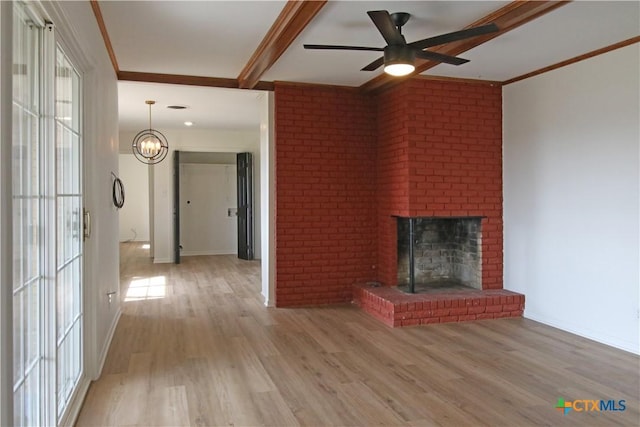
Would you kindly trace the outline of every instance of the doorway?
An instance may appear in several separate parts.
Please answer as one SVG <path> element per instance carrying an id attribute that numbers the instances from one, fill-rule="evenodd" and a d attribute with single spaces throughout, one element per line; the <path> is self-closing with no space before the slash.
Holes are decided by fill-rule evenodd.
<path id="1" fill-rule="evenodd" d="M 239 202 L 247 212 L 247 201 L 251 201 L 253 197 L 239 197 L 238 182 L 243 192 L 252 191 L 252 186 L 239 178 L 236 153 L 204 152 L 191 152 L 175 151 L 174 156 L 174 229 L 175 241 L 174 262 L 179 263 L 182 256 L 236 254 L 246 253 L 247 241 L 245 237 L 240 241 L 239 236 L 247 234 L 247 226 L 253 231 L 253 224 L 251 218 L 244 215 L 244 223 L 238 214 Z M 244 233 L 239 233 L 238 223 L 243 224 Z"/>

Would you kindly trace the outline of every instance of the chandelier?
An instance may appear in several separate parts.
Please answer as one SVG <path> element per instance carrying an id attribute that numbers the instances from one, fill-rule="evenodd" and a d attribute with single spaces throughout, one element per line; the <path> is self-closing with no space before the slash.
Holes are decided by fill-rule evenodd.
<path id="1" fill-rule="evenodd" d="M 141 131 L 134 137 L 132 145 L 133 152 L 136 158 L 143 163 L 150 165 L 156 164 L 162 161 L 168 153 L 169 149 L 168 143 L 166 137 L 160 132 L 152 128 L 151 119 L 151 106 L 155 104 L 155 101 L 151 100 L 144 101 L 149 107 L 149 128 Z"/>

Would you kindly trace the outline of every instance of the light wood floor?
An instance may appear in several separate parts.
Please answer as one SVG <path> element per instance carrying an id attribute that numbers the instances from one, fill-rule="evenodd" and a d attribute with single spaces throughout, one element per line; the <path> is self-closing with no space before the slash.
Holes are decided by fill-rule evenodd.
<path id="1" fill-rule="evenodd" d="M 639 357 L 525 319 L 507 319 L 391 329 L 349 305 L 298 309 L 263 308 L 259 295 L 259 263 L 238 260 L 231 256 L 185 257 L 182 265 L 152 265 L 139 243 L 122 246 L 122 270 L 123 312 L 100 380 L 92 384 L 76 425 L 124 426 L 251 425 L 290 426 L 449 425 L 453 426 L 590 425 L 640 425 L 639 400 Z M 559 399 L 625 399 L 625 412 L 572 412 L 564 415 L 553 407 Z"/>

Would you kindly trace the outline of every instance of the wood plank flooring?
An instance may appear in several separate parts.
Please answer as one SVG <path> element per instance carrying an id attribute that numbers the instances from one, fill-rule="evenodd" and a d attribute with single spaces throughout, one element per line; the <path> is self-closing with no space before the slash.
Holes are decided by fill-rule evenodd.
<path id="1" fill-rule="evenodd" d="M 139 243 L 127 243 L 121 247 L 121 277 L 123 312 L 100 379 L 92 384 L 77 422 L 77 426 L 254 426 L 334 426 L 432 426 L 621 425 L 636 426 L 640 424 L 639 357 L 524 319 L 506 319 L 391 329 L 350 305 L 291 309 L 264 308 L 260 298 L 259 263 L 239 260 L 232 256 L 184 257 L 181 265 L 165 264 L 153 265 Z M 570 412 L 566 415 L 554 408 L 559 397 L 569 401 L 580 399 L 626 400 L 626 410 L 622 412 Z"/>

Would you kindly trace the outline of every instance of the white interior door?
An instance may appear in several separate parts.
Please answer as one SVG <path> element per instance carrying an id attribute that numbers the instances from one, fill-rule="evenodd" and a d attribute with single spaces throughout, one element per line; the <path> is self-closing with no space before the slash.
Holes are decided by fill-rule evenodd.
<path id="1" fill-rule="evenodd" d="M 235 254 L 237 250 L 237 223 L 236 216 L 237 194 L 236 165 L 220 164 L 180 164 L 180 236 L 183 256 L 198 255 Z"/>

